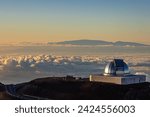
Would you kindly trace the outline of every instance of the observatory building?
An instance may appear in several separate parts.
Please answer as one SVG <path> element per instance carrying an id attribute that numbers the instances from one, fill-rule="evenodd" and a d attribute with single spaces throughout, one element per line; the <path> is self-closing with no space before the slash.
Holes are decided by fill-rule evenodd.
<path id="1" fill-rule="evenodd" d="M 114 60 L 107 64 L 106 66 L 103 74 L 96 74 L 90 75 L 90 81 L 101 82 L 111 83 L 118 84 L 130 84 L 139 83 L 146 82 L 146 76 L 144 75 L 138 75 L 130 74 L 130 71 L 128 65 L 121 59 L 114 59 Z"/>

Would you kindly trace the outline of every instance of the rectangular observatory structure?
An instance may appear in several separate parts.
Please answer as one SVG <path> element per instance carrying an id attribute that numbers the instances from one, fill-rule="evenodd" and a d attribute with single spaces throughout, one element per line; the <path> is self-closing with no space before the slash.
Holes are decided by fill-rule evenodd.
<path id="1" fill-rule="evenodd" d="M 112 76 L 98 75 L 94 74 L 96 75 L 90 75 L 90 76 L 89 80 L 95 82 L 101 82 L 110 83 L 124 85 L 130 84 L 141 83 L 146 82 L 146 76 L 144 75 L 134 75 L 120 76 Z"/>
<path id="2" fill-rule="evenodd" d="M 138 75 L 130 74 L 130 71 L 128 65 L 122 60 L 124 59 L 114 59 L 114 60 L 107 64 L 104 71 L 104 74 L 98 75 L 99 74 L 91 75 L 90 76 L 90 81 L 99 82 L 112 83 L 116 84 L 120 84 L 124 85 L 129 84 L 141 83 L 146 82 L 146 76 L 144 75 Z"/>

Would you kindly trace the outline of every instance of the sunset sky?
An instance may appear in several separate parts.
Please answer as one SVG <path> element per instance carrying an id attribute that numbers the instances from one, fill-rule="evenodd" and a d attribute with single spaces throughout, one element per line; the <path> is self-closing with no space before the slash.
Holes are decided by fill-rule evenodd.
<path id="1" fill-rule="evenodd" d="M 96 39 L 110 41 L 130 41 L 143 43 L 150 44 L 150 0 L 0 0 L 0 43 L 28 42 L 49 42 L 69 40 L 82 39 Z"/>

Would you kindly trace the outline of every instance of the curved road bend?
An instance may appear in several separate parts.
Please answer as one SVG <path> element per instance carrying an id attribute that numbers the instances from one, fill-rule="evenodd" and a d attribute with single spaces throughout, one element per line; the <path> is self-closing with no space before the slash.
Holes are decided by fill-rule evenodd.
<path id="1" fill-rule="evenodd" d="M 48 98 L 36 97 L 37 96 L 24 95 L 25 94 L 21 95 L 16 92 L 16 86 L 11 84 L 9 85 L 5 85 L 5 89 L 7 94 L 17 99 L 24 100 L 48 100 Z"/>

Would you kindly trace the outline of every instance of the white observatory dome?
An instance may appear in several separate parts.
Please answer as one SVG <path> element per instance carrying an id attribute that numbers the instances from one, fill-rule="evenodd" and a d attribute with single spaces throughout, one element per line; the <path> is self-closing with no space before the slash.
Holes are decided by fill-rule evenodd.
<path id="1" fill-rule="evenodd" d="M 114 60 L 107 64 L 104 71 L 104 75 L 125 75 L 130 73 L 128 65 L 121 59 L 114 59 Z"/>

